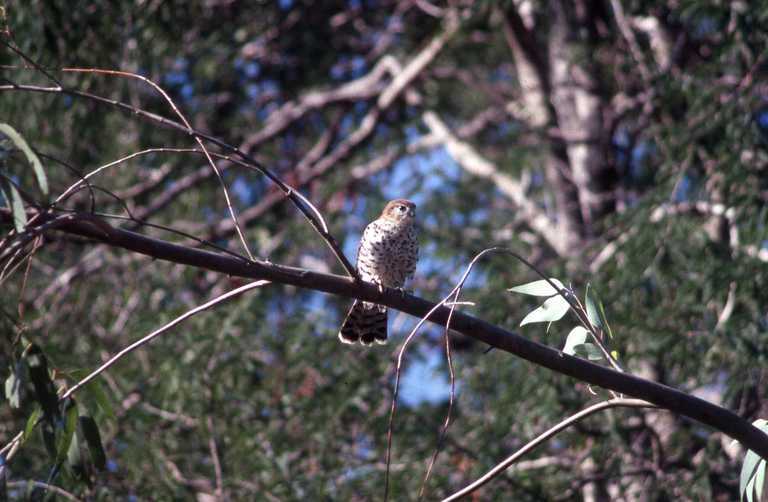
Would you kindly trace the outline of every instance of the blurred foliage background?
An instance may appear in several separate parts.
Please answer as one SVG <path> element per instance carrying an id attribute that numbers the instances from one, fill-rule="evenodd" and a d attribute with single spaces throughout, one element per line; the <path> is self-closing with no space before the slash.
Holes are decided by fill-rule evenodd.
<path id="1" fill-rule="evenodd" d="M 590 282 L 605 305 L 615 337 L 610 343 L 627 370 L 719 403 L 749 419 L 766 416 L 766 230 L 768 109 L 766 79 L 767 3 L 617 0 L 411 1 L 133 1 L 12 0 L 1 7 L 4 38 L 66 86 L 176 119 L 164 98 L 141 80 L 59 70 L 78 67 L 124 70 L 147 77 L 165 89 L 195 128 L 244 149 L 319 206 L 351 260 L 364 227 L 392 197 L 417 202 L 422 255 L 413 288 L 419 296 L 437 300 L 450 290 L 473 255 L 494 244 L 509 246 L 581 293 Z M 120 362 L 77 397 L 98 423 L 107 458 L 106 472 L 57 470 L 38 433 L 25 442 L 9 466 L 7 493 L 14 499 L 40 495 L 16 481 L 47 481 L 85 499 L 373 499 L 383 494 L 386 431 L 397 348 L 417 320 L 392 312 L 388 347 L 341 347 L 335 337 L 349 301 L 275 284 L 191 320 Z M 135 339 L 236 284 L 228 277 L 133 254 L 51 231 L 31 258 L 0 285 L 0 369 L 13 375 L 28 341 L 42 348 L 58 386 L 69 385 Z M 590 419 L 548 443 L 480 491 L 477 500 L 736 500 L 742 451 L 721 434 L 660 411 L 611 411 Z M 427 499 L 444 497 L 467 484 L 549 426 L 597 399 L 584 385 L 458 336 L 453 337 L 457 392 L 453 420 L 428 487 Z M 49 87 L 57 85 L 4 44 L 0 53 L 0 121 L 10 124 L 39 152 L 54 198 L 85 173 L 130 153 L 153 147 L 194 148 L 191 137 L 78 95 L 18 89 L 18 85 Z M 186 232 L 241 253 L 217 179 L 200 155 L 159 152 L 136 157 L 93 177 L 94 200 L 83 190 L 61 207 L 126 216 Z M 448 380 L 441 331 L 428 326 L 408 354 L 394 436 L 392 499 L 414 500 L 448 406 Z M 319 237 L 274 186 L 258 174 L 222 161 L 219 165 L 255 256 L 278 263 L 334 273 L 343 272 Z M 505 290 L 536 277 L 506 256 L 483 260 L 463 293 L 474 315 L 513 330 L 536 302 Z M 0 404 L 0 436 L 10 441 L 37 406 L 33 384 L 24 383 L 19 409 Z M 37 198 L 35 179 L 20 153 L 4 141 L 0 166 Z M 574 319 L 551 326 L 527 325 L 521 334 L 559 348 Z M 182 236 L 124 219 L 112 224 L 187 245 L 200 245 Z"/>

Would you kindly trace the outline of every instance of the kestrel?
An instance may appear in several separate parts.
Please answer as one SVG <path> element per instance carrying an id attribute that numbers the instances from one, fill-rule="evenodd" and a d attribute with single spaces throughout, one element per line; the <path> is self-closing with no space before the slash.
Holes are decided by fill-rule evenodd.
<path id="1" fill-rule="evenodd" d="M 388 202 L 379 218 L 370 223 L 365 229 L 359 247 L 357 259 L 357 269 L 362 280 L 375 283 L 381 287 L 402 288 L 406 280 L 414 275 L 418 256 L 418 244 L 415 227 L 415 203 L 404 199 L 398 199 Z M 387 339 L 387 307 L 378 304 L 356 300 L 347 315 L 338 335 L 341 342 L 351 344 L 359 341 L 362 345 L 370 345 L 374 342 L 385 344 Z"/>

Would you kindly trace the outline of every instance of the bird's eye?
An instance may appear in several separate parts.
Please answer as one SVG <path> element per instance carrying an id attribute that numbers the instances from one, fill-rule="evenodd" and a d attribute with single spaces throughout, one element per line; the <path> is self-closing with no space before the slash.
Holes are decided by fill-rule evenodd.
<path id="1" fill-rule="evenodd" d="M 401 213 L 406 211 L 408 209 L 405 206 L 401 205 L 397 207 L 398 211 L 401 212 Z"/>

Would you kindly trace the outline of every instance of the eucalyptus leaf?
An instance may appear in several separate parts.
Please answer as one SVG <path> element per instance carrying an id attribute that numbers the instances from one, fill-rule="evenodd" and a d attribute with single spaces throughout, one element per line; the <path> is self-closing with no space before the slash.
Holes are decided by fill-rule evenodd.
<path id="1" fill-rule="evenodd" d="M 92 398 L 98 408 L 105 417 L 111 420 L 115 420 L 116 414 L 115 416 L 114 408 L 112 401 L 102 384 L 98 379 L 95 379 L 85 386 L 84 390 L 87 395 Z"/>
<path id="2" fill-rule="evenodd" d="M 553 322 L 559 320 L 567 313 L 570 308 L 570 305 L 562 296 L 558 295 L 548 299 L 540 306 L 526 315 L 524 319 L 521 321 L 520 326 L 532 323 L 543 322 Z"/>
<path id="3" fill-rule="evenodd" d="M 80 416 L 80 428 L 89 450 L 91 458 L 96 468 L 100 471 L 106 470 L 106 455 L 103 446 L 98 426 L 93 418 L 89 416 Z"/>
<path id="4" fill-rule="evenodd" d="M 0 132 L 8 137 L 18 149 L 22 151 L 31 165 L 35 174 L 39 186 L 42 193 L 47 196 L 49 192 L 47 178 L 45 171 L 39 158 L 31 148 L 23 137 L 12 127 L 8 124 L 4 123 L 0 123 Z"/>
<path id="5" fill-rule="evenodd" d="M 83 466 L 82 451 L 81 451 L 79 434 L 76 427 L 75 428 L 67 450 L 67 463 L 74 473 L 78 476 L 83 472 Z"/>
<path id="6" fill-rule="evenodd" d="M 740 498 L 742 499 L 746 496 L 747 500 L 751 501 L 753 496 L 753 491 L 755 477 L 761 461 L 761 459 L 754 451 L 748 450 L 745 456 L 740 475 L 740 489 L 739 487 Z M 766 467 L 763 464 L 763 469 Z"/>
<path id="7" fill-rule="evenodd" d="M 596 301 L 594 292 L 590 289 L 588 284 L 585 298 L 586 310 L 588 318 L 591 324 L 595 327 L 601 328 L 603 327 Z"/>
<path id="8" fill-rule="evenodd" d="M 55 422 L 59 416 L 58 399 L 54 384 L 49 375 L 46 357 L 37 345 L 33 345 L 26 351 L 25 358 L 29 371 L 29 376 L 35 389 L 35 393 L 47 419 L 51 422 Z"/>
<path id="9" fill-rule="evenodd" d="M 0 175 L 0 190 L 6 203 L 12 214 L 15 230 L 20 233 L 23 231 L 27 223 L 27 219 L 23 201 L 15 185 L 7 178 Z"/>
<path id="10" fill-rule="evenodd" d="M 582 344 L 575 347 L 575 353 L 580 356 L 586 358 L 591 361 L 597 361 L 603 359 L 603 355 L 599 348 L 595 344 L 590 342 L 587 342 Z"/>
<path id="11" fill-rule="evenodd" d="M 602 326 L 605 328 L 610 338 L 612 339 L 614 335 L 608 322 L 605 312 L 604 306 L 602 301 L 598 300 L 598 304 L 600 317 Z"/>
<path id="12" fill-rule="evenodd" d="M 18 377 L 16 373 L 11 373 L 5 381 L 4 389 L 6 398 L 7 398 L 10 406 L 17 409 L 20 407 L 21 395 L 22 380 Z"/>
<path id="13" fill-rule="evenodd" d="M 578 326 L 574 327 L 568 335 L 563 350 L 564 353 L 571 355 L 575 355 L 575 347 L 584 343 L 588 336 L 588 332 L 583 326 Z"/>
<path id="14" fill-rule="evenodd" d="M 74 437 L 78 422 L 78 411 L 76 403 L 72 400 L 69 400 L 66 408 L 65 419 L 62 430 L 57 426 L 57 442 L 56 446 L 57 460 L 59 462 L 68 457 L 70 447 Z"/>
<path id="15" fill-rule="evenodd" d="M 558 294 L 558 291 L 554 289 L 548 281 L 542 279 L 542 280 L 535 281 L 508 289 L 508 291 L 518 293 L 536 296 L 552 296 Z M 555 278 L 549 279 L 560 289 L 564 288 L 562 282 Z"/>
<path id="16" fill-rule="evenodd" d="M 31 414 L 28 418 L 25 427 L 22 437 L 22 442 L 26 442 L 26 441 L 30 436 L 42 415 L 42 407 L 36 406 Z"/>

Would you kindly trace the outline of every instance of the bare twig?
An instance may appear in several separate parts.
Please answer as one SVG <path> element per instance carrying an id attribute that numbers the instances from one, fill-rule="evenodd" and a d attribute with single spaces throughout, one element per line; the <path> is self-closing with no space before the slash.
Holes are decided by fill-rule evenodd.
<path id="1" fill-rule="evenodd" d="M 6 85 L 0 85 L 0 91 L 22 91 L 60 94 L 87 99 L 121 109 L 141 118 L 206 140 L 236 154 L 248 167 L 256 170 L 266 176 L 281 189 L 286 196 L 293 202 L 295 207 L 304 215 L 313 227 L 321 236 L 350 276 L 357 278 L 358 274 L 354 267 L 344 255 L 338 243 L 332 235 L 323 231 L 324 223 L 316 220 L 315 214 L 319 212 L 316 208 L 310 209 L 302 199 L 296 195 L 296 191 L 256 160 L 241 150 L 215 137 L 187 127 L 182 124 L 156 114 L 151 113 L 126 103 L 78 90 L 11 83 Z"/>
<path id="2" fill-rule="evenodd" d="M 208 414 L 206 421 L 209 435 L 209 448 L 214 468 L 215 478 L 215 491 L 217 500 L 223 500 L 223 477 L 221 464 L 218 451 L 218 447 L 216 442 L 215 431 L 212 415 Z"/>
<path id="3" fill-rule="evenodd" d="M 66 391 L 60 398 L 63 400 L 75 393 L 75 392 L 112 366 L 125 356 L 130 353 L 148 343 L 157 337 L 183 321 L 199 313 L 230 299 L 250 290 L 260 287 L 271 282 L 266 280 L 259 280 L 242 286 L 224 294 L 188 311 L 161 327 L 126 347 L 110 358 L 104 363 Z"/>
<path id="4" fill-rule="evenodd" d="M 406 338 L 398 353 L 396 364 L 395 380 L 388 424 L 386 458 L 385 463 L 387 467 L 385 471 L 385 485 L 384 500 L 388 500 L 389 484 L 389 467 L 391 463 L 391 453 L 394 417 L 397 407 L 397 400 L 399 392 L 399 385 L 403 358 L 406 350 L 411 341 L 424 323 L 453 296 L 456 298 L 477 261 L 486 254 L 496 251 L 498 249 L 490 248 L 482 251 L 475 256 L 468 266 L 458 284 L 453 288 L 449 294 L 431 308 L 419 321 Z M 456 305 L 452 305 L 449 310 L 448 318 L 445 324 L 447 330 L 449 326 L 449 321 L 452 316 Z"/>
<path id="5" fill-rule="evenodd" d="M 474 482 L 443 500 L 443 502 L 449 502 L 457 500 L 472 493 L 503 472 L 520 458 L 561 431 L 595 413 L 607 409 L 617 407 L 634 407 L 638 408 L 655 407 L 652 403 L 643 400 L 618 398 L 595 404 L 565 419 L 538 436 L 501 462 L 487 473 Z"/>
<path id="6" fill-rule="evenodd" d="M 201 137 L 197 135 L 186 118 L 169 95 L 157 84 L 145 77 L 131 72 L 112 70 L 85 68 L 62 68 L 63 72 L 91 73 L 117 76 L 119 77 L 137 79 L 149 85 L 159 93 L 169 105 L 173 111 L 186 127 L 189 133 L 194 136 L 195 140 L 204 153 L 209 164 L 219 180 L 230 216 L 236 228 L 241 243 L 250 259 L 253 260 L 253 256 L 238 222 L 236 214 L 232 205 L 228 190 L 222 175 L 213 160 Z"/>
<path id="7" fill-rule="evenodd" d="M 440 430 L 433 454 L 430 460 L 420 487 L 418 498 L 421 499 L 425 496 L 427 483 L 440 451 L 450 423 L 455 399 L 455 375 L 451 351 L 450 334 L 450 325 L 456 305 L 472 302 L 459 302 L 458 300 L 463 282 L 455 290 L 453 301 L 445 303 L 450 309 L 443 336 L 444 340 L 447 366 L 448 367 L 450 387 L 448 407 L 443 425 Z"/>
<path id="8" fill-rule="evenodd" d="M 65 498 L 66 499 L 75 502 L 81 502 L 82 500 L 71 493 L 57 486 L 36 480 L 26 480 L 20 481 L 8 481 L 7 486 L 11 488 L 23 490 L 31 487 L 40 488 Z"/>

